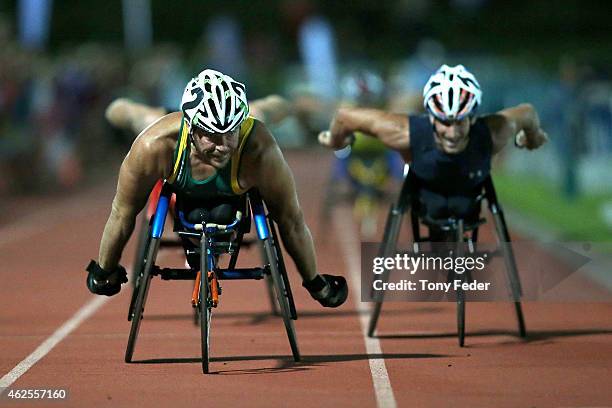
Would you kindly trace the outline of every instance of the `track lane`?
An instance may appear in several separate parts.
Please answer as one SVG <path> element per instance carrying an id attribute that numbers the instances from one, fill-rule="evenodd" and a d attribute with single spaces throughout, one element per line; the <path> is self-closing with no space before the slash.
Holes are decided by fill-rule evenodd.
<path id="1" fill-rule="evenodd" d="M 22 215 L 14 223 L 3 226 L 0 230 L 0 249 L 4 281 L 0 288 L 0 348 L 11 352 L 0 353 L 0 369 L 3 375 L 28 355 L 91 298 L 91 294 L 83 286 L 85 274 L 82 269 L 87 256 L 95 256 L 99 238 L 94 238 L 94 233 L 86 234 L 82 231 L 101 231 L 104 221 L 100 221 L 108 211 L 108 205 L 100 197 L 107 197 L 112 188 L 112 183 L 107 183 L 98 187 L 89 189 L 70 198 L 58 198 L 55 203 L 46 202 L 26 216 Z"/>
<path id="2" fill-rule="evenodd" d="M 394 359 L 385 360 L 399 406 L 445 407 L 450 405 L 466 407 L 567 406 L 609 406 L 612 402 L 612 304 L 608 302 L 587 303 L 574 301 L 565 303 L 541 302 L 522 302 L 528 333 L 528 339 L 518 338 L 516 319 L 512 304 L 501 302 L 468 302 L 466 306 L 466 347 L 460 348 L 457 343 L 456 306 L 454 302 L 386 302 L 378 324 L 378 335 L 385 355 L 416 350 L 429 358 L 398 361 Z M 599 284 L 580 274 L 572 276 L 559 284 L 554 290 L 558 294 L 579 292 L 580 299 L 610 299 L 610 293 Z M 493 223 L 490 219 L 481 232 L 481 242 L 496 242 L 492 227 Z M 490 264 L 492 274 L 501 274 L 504 266 L 499 259 Z M 517 257 L 519 271 L 524 274 L 531 259 Z M 534 249 L 530 256 L 549 258 L 542 250 Z M 549 262 L 545 265 L 554 275 L 555 265 Z M 515 242 L 523 239 L 519 234 L 511 233 Z"/>
<path id="3" fill-rule="evenodd" d="M 297 322 L 298 340 L 306 362 L 294 366 L 281 320 L 270 317 L 263 282 L 226 282 L 221 306 L 213 316 L 212 368 L 216 375 L 200 375 L 199 330 L 191 323 L 190 283 L 154 281 L 134 358 L 141 363 L 126 365 L 122 361 L 129 329 L 126 314 L 129 290 L 114 298 L 15 383 L 15 387 L 68 387 L 71 395 L 63 406 L 201 405 L 214 396 L 215 403 L 232 405 L 376 406 L 371 377 L 355 304 L 350 301 L 341 310 L 322 310 L 302 288 L 292 265 L 288 265 L 300 317 Z M 612 309 L 609 304 L 527 304 L 524 308 L 529 332 L 535 334 L 526 343 L 514 338 L 515 320 L 509 305 L 467 304 L 468 348 L 457 347 L 454 304 L 441 303 L 389 303 L 379 323 L 384 361 L 399 406 L 556 406 L 611 405 Z M 19 309 L 0 310 L 0 366 L 5 372 L 26 356 L 90 297 L 84 286 L 83 260 L 95 256 L 114 186 L 108 184 L 106 192 L 98 192 L 83 217 L 77 214 L 73 223 L 42 231 L 35 238 L 52 242 L 49 253 L 34 255 L 22 247 L 30 238 L 8 245 L 5 255 L 12 254 L 4 264 L 26 272 L 11 277 L 0 292 L 7 305 L 20 305 Z M 316 243 L 320 271 L 330 273 L 348 273 L 331 226 L 318 223 L 318 206 L 327 168 L 316 152 L 293 152 L 288 154 L 298 185 L 301 200 Z M 31 284 L 33 277 L 46 277 L 40 265 L 49 265 L 57 255 L 61 255 L 53 265 L 54 278 L 43 286 L 58 302 L 23 296 L 23 288 Z M 165 261 L 180 262 L 176 254 L 166 254 Z M 128 266 L 132 248 L 125 251 Z M 256 252 L 245 257 L 258 260 Z"/>
<path id="4" fill-rule="evenodd" d="M 58 387 L 67 386 L 71 392 L 66 406 L 98 405 L 129 406 L 145 404 L 153 406 L 168 405 L 171 401 L 182 406 L 197 406 L 214 395 L 215 402 L 232 406 L 245 401 L 248 396 L 257 395 L 257 399 L 248 401 L 253 406 L 287 405 L 319 406 L 324 405 L 349 406 L 374 406 L 368 362 L 354 305 L 350 303 L 338 311 L 324 310 L 310 298 L 302 287 L 291 264 L 289 269 L 300 317 L 296 325 L 304 362 L 295 366 L 290 358 L 290 351 L 281 319 L 269 317 L 269 304 L 262 282 L 225 282 L 221 308 L 213 314 L 212 347 L 212 369 L 217 375 L 203 376 L 200 370 L 199 330 L 192 323 L 189 301 L 191 288 L 188 282 L 153 282 L 137 348 L 134 358 L 140 363 L 127 365 L 121 362 L 130 325 L 124 318 L 129 300 L 127 293 L 114 298 L 91 319 L 86 322 L 15 383 L 15 387 L 24 388 L 44 385 Z M 338 273 L 345 269 L 334 247 L 318 248 L 320 270 Z M 317 209 L 318 199 L 302 199 L 305 208 Z M 105 212 L 93 216 L 102 225 L 106 216 Z M 245 254 L 243 259 L 259 259 L 259 254 Z M 180 262 L 174 254 L 167 254 L 167 261 Z M 307 182 L 300 184 L 300 189 L 313 187 Z M 307 217 L 312 218 L 315 211 L 307 211 Z M 99 235 L 95 234 L 96 247 Z"/>

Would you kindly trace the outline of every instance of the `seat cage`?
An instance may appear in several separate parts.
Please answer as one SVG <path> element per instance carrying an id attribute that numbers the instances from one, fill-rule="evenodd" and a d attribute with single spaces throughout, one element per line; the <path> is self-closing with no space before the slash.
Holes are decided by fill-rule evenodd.
<path id="1" fill-rule="evenodd" d="M 135 277 L 134 289 L 128 312 L 128 320 L 132 322 L 125 357 L 125 362 L 131 362 L 151 280 L 155 275 L 164 280 L 194 280 L 191 303 L 195 311 L 195 322 L 201 327 L 202 367 L 204 373 L 208 373 L 209 355 L 210 318 L 213 308 L 217 307 L 221 290 L 219 280 L 262 279 L 266 281 L 271 302 L 277 301 L 295 361 L 301 360 L 292 320 L 298 318 L 274 222 L 268 215 L 264 204 L 257 191 L 253 190 L 242 196 L 231 198 L 236 206 L 229 209 L 230 214 L 235 211 L 234 221 L 224 224 L 217 224 L 213 222 L 227 222 L 228 208 L 219 206 L 227 204 L 214 197 L 207 202 L 191 202 L 196 206 L 194 216 L 200 220 L 186 218 L 178 196 L 175 206 L 171 205 L 175 190 L 169 185 L 164 183 L 155 204 L 156 210 L 149 223 L 141 225 L 147 233 L 137 254 L 143 259 Z M 175 215 L 174 230 L 179 234 L 189 265 L 185 268 L 162 268 L 155 264 L 158 251 L 162 243 L 164 225 L 171 206 Z M 244 233 L 249 230 L 251 215 L 255 221 L 262 250 L 262 267 L 235 268 Z M 219 262 L 221 254 L 231 254 L 228 268 L 219 267 Z M 215 208 L 220 210 L 215 214 L 225 221 L 212 219 Z M 209 212 L 199 211 L 199 204 L 203 204 Z M 273 307 L 273 313 L 278 309 Z"/>
<path id="2" fill-rule="evenodd" d="M 431 230 L 447 233 L 454 237 L 461 220 L 463 232 L 471 231 L 477 235 L 477 230 L 482 224 L 486 223 L 486 219 L 480 216 L 480 208 L 474 219 L 468 222 L 460 217 L 433 218 L 423 210 L 420 199 L 420 194 L 423 184 L 410 168 L 404 180 L 396 206 L 397 211 L 404 213 L 409 209 L 411 214 L 411 223 L 414 240 L 418 243 L 429 239 L 425 237 L 421 237 L 419 226 L 421 223 L 427 226 Z M 490 174 L 483 182 L 479 188 L 481 192 L 473 199 L 479 203 L 485 198 L 492 214 L 499 214 L 501 210 Z"/>
<path id="3" fill-rule="evenodd" d="M 193 241 L 199 241 L 204 233 L 209 241 L 214 255 L 230 254 L 231 256 L 228 267 L 220 274 L 230 279 L 261 279 L 265 268 L 247 268 L 244 278 L 240 276 L 240 270 L 236 269 L 236 265 L 244 234 L 250 232 L 251 217 L 255 223 L 257 236 L 261 241 L 270 238 L 271 234 L 269 229 L 266 210 L 258 190 L 252 189 L 238 198 L 238 204 L 234 207 L 237 216 L 231 224 L 223 225 L 208 223 L 204 219 L 202 224 L 193 224 L 186 220 L 183 210 L 188 199 L 177 194 L 174 218 L 174 230 L 180 237 L 188 260 L 200 259 L 195 250 L 198 244 Z M 161 238 L 173 193 L 176 193 L 170 184 L 164 183 L 160 193 L 154 215 L 151 220 L 153 238 Z M 171 279 L 180 279 L 178 270 L 168 271 L 167 276 Z M 189 279 L 192 274 L 187 272 L 184 279 Z"/>
<path id="4" fill-rule="evenodd" d="M 421 182 L 409 168 L 404 180 L 400 194 L 396 202 L 392 205 L 388 215 L 380 249 L 378 256 L 385 257 L 393 256 L 397 251 L 397 245 L 403 216 L 410 208 L 413 239 L 413 253 L 419 253 L 419 242 L 442 242 L 451 244 L 456 256 L 463 256 L 465 249 L 463 243 L 467 242 L 467 248 L 470 254 L 478 253 L 476 246 L 479 226 L 484 223 L 486 219 L 480 217 L 481 205 L 478 209 L 477 221 L 466 223 L 464 219 L 459 217 L 452 217 L 444 219 L 433 219 L 422 213 L 420 206 L 420 196 Z M 511 297 L 514 304 L 518 325 L 518 332 L 521 337 L 526 337 L 526 332 L 521 303 L 522 289 L 510 237 L 503 212 L 499 203 L 490 174 L 480 186 L 481 191 L 475 199 L 480 205 L 482 199 L 486 198 L 492 217 L 495 231 L 498 239 L 499 249 L 490 254 L 503 256 L 507 281 Z M 464 346 L 465 330 L 465 295 L 463 289 L 459 288 L 456 293 L 457 307 L 457 320 L 459 345 Z M 384 296 L 384 292 L 377 296 L 372 296 L 376 303 L 373 308 L 367 332 L 370 337 L 374 336 L 382 308 Z M 429 227 L 429 237 L 420 237 L 420 222 Z M 382 277 L 383 283 L 388 281 L 390 272 L 386 271 Z M 460 277 L 465 282 L 471 279 L 468 272 Z M 465 232 L 471 232 L 467 238 Z M 452 277 L 449 271 L 449 279 Z"/>

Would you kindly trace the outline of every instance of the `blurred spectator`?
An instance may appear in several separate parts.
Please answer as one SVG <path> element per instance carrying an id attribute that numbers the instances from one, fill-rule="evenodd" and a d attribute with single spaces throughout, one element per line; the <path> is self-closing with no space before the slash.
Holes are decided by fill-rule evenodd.
<path id="1" fill-rule="evenodd" d="M 550 129 L 551 145 L 536 153 L 540 159 L 526 161 L 507 148 L 506 168 L 542 177 L 563 187 L 568 196 L 612 186 L 609 165 L 612 149 L 611 88 L 608 65 L 596 69 L 583 61 L 609 62 L 609 45 L 604 41 L 591 41 L 610 31 L 605 6 L 580 5 L 564 0 L 557 9 L 543 13 L 537 5 L 525 4 L 525 13 L 531 12 L 528 24 L 521 14 L 504 14 L 504 27 L 490 27 L 491 34 L 481 35 L 481 27 L 467 25 L 459 38 L 448 27 L 463 19 L 492 18 L 503 3 L 490 0 L 455 0 L 439 3 L 422 0 L 401 0 L 390 4 L 321 2 L 313 0 L 285 0 L 268 5 L 258 4 L 257 12 L 231 3 L 215 3 L 218 14 L 201 14 L 211 7 L 196 2 L 180 22 L 169 21 L 159 10 L 169 6 L 151 2 L 152 46 L 141 54 L 126 55 L 122 38 L 108 32 L 121 26 L 121 9 L 87 28 L 85 38 L 80 24 L 73 24 L 73 16 L 107 10 L 99 3 L 75 4 L 69 18 L 61 20 L 61 2 L 54 2 L 49 47 L 44 51 L 26 51 L 13 36 L 18 32 L 18 6 L 2 7 L 14 14 L 0 17 L 0 172 L 0 194 L 74 188 L 97 167 L 120 159 L 131 139 L 114 139 L 103 119 L 104 106 L 119 95 L 172 110 L 177 109 L 184 84 L 191 75 L 206 66 L 216 67 L 245 79 L 251 99 L 282 91 L 293 99 L 298 119 L 281 123 L 274 133 L 285 146 L 303 146 L 316 140 L 313 136 L 329 123 L 340 85 L 338 75 L 356 64 L 356 56 L 381 72 L 389 72 L 389 110 L 404 112 L 422 111 L 421 90 L 428 76 L 443 62 L 467 64 L 477 72 L 485 93 L 480 112 L 494 111 L 505 105 L 532 100 L 542 114 L 543 127 Z M 527 26 L 543 27 L 537 40 L 516 49 L 515 43 Z M 550 28 L 564 25 L 564 38 L 549 35 Z M 114 46 L 95 44 L 92 39 L 113 41 Z M 588 23 L 588 40 L 577 27 Z M 190 40 L 201 35 L 200 46 Z M 572 58 L 559 58 L 559 54 L 576 55 Z"/>
<path id="2" fill-rule="evenodd" d="M 312 16 L 305 21 L 300 28 L 299 41 L 299 47 L 301 54 L 309 85 L 312 91 L 324 98 L 331 100 L 336 99 L 338 90 L 337 87 L 338 82 L 337 67 L 337 63 L 334 34 L 332 26 L 327 19 L 321 16 Z"/>
<path id="3" fill-rule="evenodd" d="M 235 78 L 245 78 L 247 72 L 245 72 L 245 61 L 243 53 L 243 49 L 241 28 L 236 19 L 228 15 L 219 15 L 211 18 L 206 26 L 204 34 L 204 38 L 206 53 L 205 57 L 199 62 L 202 66 L 206 66 L 223 72 Z"/>

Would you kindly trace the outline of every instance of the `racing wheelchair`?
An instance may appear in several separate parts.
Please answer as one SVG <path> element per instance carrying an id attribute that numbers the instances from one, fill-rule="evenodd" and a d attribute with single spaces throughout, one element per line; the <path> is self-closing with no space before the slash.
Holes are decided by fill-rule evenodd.
<path id="1" fill-rule="evenodd" d="M 379 249 L 379 256 L 387 257 L 397 253 L 397 244 L 404 214 L 409 210 L 413 240 L 413 255 L 419 254 L 421 242 L 444 243 L 446 248 L 451 248 L 447 253 L 456 257 L 464 257 L 466 249 L 470 255 L 487 253 L 489 260 L 494 256 L 503 256 L 505 275 L 510 297 L 513 303 L 518 323 L 518 331 L 521 338 L 527 336 L 521 302 L 522 290 L 512 246 L 503 211 L 499 204 L 493 182 L 490 175 L 485 179 L 477 190 L 479 194 L 474 197 L 469 215 L 460 217 L 434 218 L 428 213 L 421 196 L 424 188 L 419 178 L 408 168 L 399 197 L 391 207 L 387 219 L 382 243 Z M 486 200 L 493 219 L 498 243 L 498 249 L 490 253 L 478 251 L 477 247 L 479 227 L 487 221 L 480 217 L 482 200 Z M 469 271 L 459 274 L 452 270 L 448 274 L 448 280 L 460 279 L 461 283 L 456 290 L 455 296 L 457 307 L 457 322 L 459 346 L 463 348 L 465 341 L 466 294 L 462 284 L 471 282 L 471 275 Z M 384 292 L 373 295 L 375 303 L 369 320 L 368 333 L 370 337 L 374 336 L 384 300 Z M 430 236 L 421 236 L 420 227 L 422 223 L 428 230 Z M 387 269 L 381 277 L 384 282 L 388 282 L 391 272 Z"/>
<path id="2" fill-rule="evenodd" d="M 391 195 L 387 186 L 401 179 L 401 159 L 398 153 L 378 147 L 372 150 L 353 150 L 354 142 L 350 145 L 334 153 L 335 157 L 331 174 L 327 183 L 323 200 L 320 209 L 320 220 L 326 223 L 330 220 L 333 207 L 339 203 L 347 202 L 352 204 L 355 217 L 360 220 L 362 237 L 371 237 L 377 230 L 377 217 L 378 209 L 381 204 L 391 202 Z M 372 139 L 370 137 L 364 136 L 362 138 Z"/>
<path id="3" fill-rule="evenodd" d="M 145 208 L 141 213 L 139 225 L 139 229 L 137 233 L 137 243 L 131 272 L 130 281 L 132 288 L 132 302 L 135 300 L 136 282 L 138 282 L 140 273 L 146 254 L 146 246 L 150 232 L 149 225 L 155 213 L 160 195 L 164 184 L 164 180 L 158 180 L 150 194 L 149 199 Z M 281 316 L 274 291 L 274 284 L 270 274 L 264 276 L 272 314 L 276 316 Z M 166 248 L 183 248 L 183 242 L 177 234 L 174 238 L 160 238 L 159 250 Z M 239 235 L 240 240 L 239 244 L 240 248 L 248 248 L 257 242 L 251 237 L 243 237 Z M 176 204 L 176 194 L 173 193 L 170 197 L 169 206 L 169 212 L 174 214 L 174 208 Z M 199 318 L 198 309 L 194 307 L 193 319 L 194 325 L 199 325 Z M 261 247 L 262 260 L 265 262 L 265 252 L 263 247 Z M 131 320 L 132 308 L 131 306 L 128 311 L 128 321 Z M 250 223 L 242 224 L 250 227 Z"/>
<path id="4" fill-rule="evenodd" d="M 218 306 L 221 289 L 219 281 L 224 280 L 249 279 L 259 280 L 269 276 L 288 337 L 293 357 L 296 362 L 301 361 L 293 320 L 298 319 L 275 224 L 268 214 L 262 199 L 256 190 L 251 190 L 243 195 L 231 199 L 225 198 L 218 202 L 206 203 L 195 203 L 177 193 L 174 215 L 174 229 L 181 239 L 189 267 L 184 269 L 170 268 L 160 268 L 155 262 L 173 193 L 172 187 L 164 183 L 154 213 L 150 220 L 144 245 L 143 258 L 136 275 L 134 288 L 128 314 L 131 326 L 125 357 L 127 363 L 131 362 L 143 315 L 148 292 L 152 278 L 157 275 L 163 280 L 194 280 L 194 288 L 192 296 L 192 305 L 196 309 L 201 333 L 202 369 L 204 374 L 209 373 L 211 320 L 213 309 Z M 236 268 L 243 235 L 250 230 L 251 220 L 254 222 L 258 239 L 262 244 L 265 261 L 265 266 L 248 268 Z M 221 255 L 230 255 L 228 267 L 223 269 L 220 265 Z"/>

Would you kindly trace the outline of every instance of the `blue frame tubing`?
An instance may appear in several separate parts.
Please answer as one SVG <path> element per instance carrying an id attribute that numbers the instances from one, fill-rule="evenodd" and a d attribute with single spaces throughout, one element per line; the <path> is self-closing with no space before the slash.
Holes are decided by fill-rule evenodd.
<path id="1" fill-rule="evenodd" d="M 167 215 L 170 203 L 171 195 L 172 193 L 171 188 L 168 184 L 164 184 L 162 191 L 160 195 L 155 213 L 153 217 L 152 228 L 152 238 L 158 239 L 162 236 Z"/>
<path id="2" fill-rule="evenodd" d="M 256 194 L 251 193 L 251 206 L 257 234 L 259 239 L 263 241 L 270 237 L 270 232 L 268 226 L 267 219 L 264 208 L 263 203 L 260 197 Z"/>

